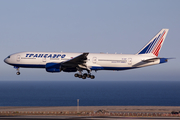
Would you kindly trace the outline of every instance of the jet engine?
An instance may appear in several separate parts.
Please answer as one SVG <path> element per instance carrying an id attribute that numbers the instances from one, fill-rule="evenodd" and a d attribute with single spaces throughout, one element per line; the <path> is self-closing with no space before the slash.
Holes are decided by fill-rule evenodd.
<path id="1" fill-rule="evenodd" d="M 61 72 L 61 63 L 47 63 L 45 67 L 47 72 Z"/>

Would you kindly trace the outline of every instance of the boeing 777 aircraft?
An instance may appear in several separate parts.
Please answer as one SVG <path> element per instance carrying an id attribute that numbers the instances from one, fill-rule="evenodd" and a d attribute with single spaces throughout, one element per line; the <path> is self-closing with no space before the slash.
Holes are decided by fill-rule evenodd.
<path id="1" fill-rule="evenodd" d="M 6 58 L 5 58 L 4 62 L 15 67 L 17 70 L 17 75 L 20 75 L 19 69 L 20 67 L 27 68 L 45 68 L 47 72 L 52 72 L 52 73 L 64 71 L 62 72 L 78 72 L 76 71 L 80 72 L 73 75 L 77 77 L 84 79 L 89 78 L 93 79 L 96 77 L 90 73 L 92 72 L 90 71 L 107 70 L 116 70 L 116 71 L 132 69 L 139 68 L 152 65 L 159 64 L 167 62 L 168 58 L 164 58 L 158 57 L 158 55 L 165 39 L 169 29 L 162 29 L 159 33 L 152 38 L 138 53 L 134 54 L 106 54 L 90 53 L 86 52 L 82 53 L 74 53 L 52 52 L 22 52 L 14 54 L 11 55 Z M 83 70 L 87 71 L 87 73 L 82 74 Z"/>

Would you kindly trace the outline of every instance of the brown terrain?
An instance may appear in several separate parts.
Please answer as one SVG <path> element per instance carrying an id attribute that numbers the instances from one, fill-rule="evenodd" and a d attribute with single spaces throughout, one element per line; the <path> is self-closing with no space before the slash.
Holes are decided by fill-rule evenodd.
<path id="1" fill-rule="evenodd" d="M 180 111 L 180 106 L 79 106 L 79 111 L 94 111 L 94 112 L 99 110 L 103 110 L 101 109 L 111 112 L 160 112 L 169 113 L 173 111 Z M 0 112 L 3 111 L 18 111 L 23 112 L 30 111 L 35 112 L 39 111 L 44 112 L 50 111 L 54 112 L 65 111 L 73 111 L 71 112 L 75 111 L 76 113 L 77 109 L 77 106 L 69 106 L 67 107 L 0 107 Z"/>
<path id="2" fill-rule="evenodd" d="M 77 107 L 78 106 L 71 106 L 69 107 L 0 107 L 0 115 L 41 115 L 75 115 L 90 116 L 90 115 L 94 116 L 98 115 L 115 116 L 174 116 L 170 113 L 173 111 L 180 111 L 180 106 L 79 106 L 79 110 Z M 176 116 L 180 116 L 179 114 L 174 115 Z"/>

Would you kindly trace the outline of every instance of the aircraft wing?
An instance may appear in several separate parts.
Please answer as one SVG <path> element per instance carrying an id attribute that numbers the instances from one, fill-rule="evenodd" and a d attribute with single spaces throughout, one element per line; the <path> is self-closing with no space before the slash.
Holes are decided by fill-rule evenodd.
<path id="1" fill-rule="evenodd" d="M 90 53 L 84 53 L 80 55 L 71 59 L 66 61 L 62 63 L 64 67 L 65 66 L 73 66 L 84 65 L 86 63 L 87 57 L 87 55 Z"/>

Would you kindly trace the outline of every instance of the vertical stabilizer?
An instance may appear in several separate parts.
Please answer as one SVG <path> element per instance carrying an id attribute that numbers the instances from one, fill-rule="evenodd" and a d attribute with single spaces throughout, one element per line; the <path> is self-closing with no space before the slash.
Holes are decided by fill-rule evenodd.
<path id="1" fill-rule="evenodd" d="M 169 29 L 162 29 L 159 33 L 150 40 L 148 44 L 147 44 L 136 54 L 147 54 L 151 53 L 156 56 L 158 56 L 158 55 L 160 51 L 162 46 L 167 34 Z"/>

